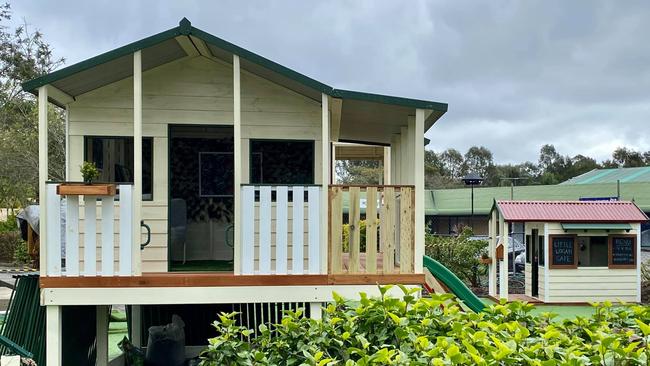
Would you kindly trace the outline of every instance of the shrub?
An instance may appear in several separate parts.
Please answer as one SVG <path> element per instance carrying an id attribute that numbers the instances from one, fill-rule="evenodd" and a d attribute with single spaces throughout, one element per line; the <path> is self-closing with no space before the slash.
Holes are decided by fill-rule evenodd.
<path id="1" fill-rule="evenodd" d="M 480 313 L 463 312 L 452 295 L 435 295 L 430 298 L 415 299 L 413 295 L 416 290 L 403 289 L 405 296 L 401 299 L 384 296 L 389 287 L 381 287 L 382 298 L 370 299 L 362 293 L 360 302 L 346 301 L 335 295 L 335 302 L 325 307 L 322 321 L 305 318 L 301 312 L 287 312 L 279 325 L 260 326 L 261 336 L 251 338 L 252 331 L 236 324 L 236 313 L 222 314 L 213 325 L 220 335 L 209 340 L 209 346 L 202 354 L 202 366 L 226 365 L 445 365 L 646 365 L 650 354 L 650 308 L 636 305 L 614 306 L 609 303 L 600 304 L 592 317 L 555 321 L 553 314 L 531 315 L 532 305 L 518 302 L 494 305 Z"/>
<path id="2" fill-rule="evenodd" d="M 96 166 L 93 162 L 84 161 L 82 165 L 80 167 L 80 172 L 82 176 L 84 183 L 88 183 L 88 184 L 92 183 L 93 180 L 98 179 L 100 175 L 99 171 Z"/>
<path id="3" fill-rule="evenodd" d="M 14 253 L 17 247 L 23 242 L 21 238 L 20 232 L 16 222 L 15 216 L 9 215 L 6 221 L 0 221 L 0 261 L 10 262 L 14 260 Z"/>
<path id="4" fill-rule="evenodd" d="M 469 283 L 474 287 L 480 287 L 480 278 L 485 272 L 485 267 L 481 265 L 479 259 L 482 254 L 486 253 L 488 242 L 484 240 L 474 240 L 470 238 L 473 234 L 472 229 L 466 226 L 458 236 L 436 236 L 428 233 L 425 237 L 425 250 L 426 254 L 440 262 L 448 268 L 462 280 Z"/>
<path id="5" fill-rule="evenodd" d="M 25 264 L 30 262 L 31 258 L 28 251 L 28 247 L 26 242 L 22 240 L 19 240 L 14 249 L 13 256 L 13 262 L 17 264 Z"/>

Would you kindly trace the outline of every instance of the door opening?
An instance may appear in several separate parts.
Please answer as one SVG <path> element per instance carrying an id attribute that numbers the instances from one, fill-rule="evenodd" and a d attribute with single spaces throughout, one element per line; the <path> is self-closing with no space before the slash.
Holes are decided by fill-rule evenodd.
<path id="1" fill-rule="evenodd" d="M 531 264 L 531 296 L 536 297 L 540 296 L 539 295 L 539 249 L 540 251 L 539 240 L 538 229 L 532 229 L 531 235 L 532 243 L 531 247 L 533 252 Z"/>
<path id="2" fill-rule="evenodd" d="M 228 126 L 169 125 L 169 218 L 168 223 L 169 271 L 233 271 L 234 181 L 233 128 Z"/>

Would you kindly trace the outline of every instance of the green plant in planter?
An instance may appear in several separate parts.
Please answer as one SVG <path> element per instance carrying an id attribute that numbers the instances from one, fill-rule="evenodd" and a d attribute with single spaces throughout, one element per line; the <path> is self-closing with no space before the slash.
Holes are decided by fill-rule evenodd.
<path id="1" fill-rule="evenodd" d="M 91 184 L 93 180 L 98 179 L 100 174 L 95 164 L 91 162 L 85 161 L 84 161 L 80 168 L 80 171 L 83 178 L 84 183 L 89 184 Z"/>

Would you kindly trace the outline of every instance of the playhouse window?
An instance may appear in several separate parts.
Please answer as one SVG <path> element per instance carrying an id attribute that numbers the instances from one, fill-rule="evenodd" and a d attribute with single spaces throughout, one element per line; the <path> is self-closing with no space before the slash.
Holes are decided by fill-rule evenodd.
<path id="1" fill-rule="evenodd" d="M 250 182 L 254 184 L 314 184 L 314 164 L 315 156 L 314 141 L 280 140 L 251 140 L 250 145 Z"/>
<path id="2" fill-rule="evenodd" d="M 594 236 L 588 237 L 578 237 L 579 259 L 578 265 L 581 267 L 608 267 L 608 246 L 607 237 L 603 236 Z"/>
<path id="3" fill-rule="evenodd" d="M 110 137 L 86 136 L 85 141 L 84 153 L 85 151 L 84 161 L 94 162 L 101 174 L 98 181 L 102 182 L 125 183 L 133 183 L 133 137 Z M 142 200 L 153 200 L 153 139 L 149 137 L 142 138 L 142 173 L 143 177 L 142 188 Z"/>

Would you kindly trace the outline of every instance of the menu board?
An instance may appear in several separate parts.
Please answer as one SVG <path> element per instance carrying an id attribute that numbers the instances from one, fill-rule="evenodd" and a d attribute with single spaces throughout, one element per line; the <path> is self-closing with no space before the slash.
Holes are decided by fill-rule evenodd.
<path id="1" fill-rule="evenodd" d="M 576 262 L 575 237 L 571 236 L 560 236 L 556 237 L 552 237 L 550 250 L 551 252 L 551 266 L 575 266 Z"/>
<path id="2" fill-rule="evenodd" d="M 616 236 L 611 238 L 611 255 L 610 264 L 616 266 L 634 266 L 636 257 L 635 252 L 635 241 L 634 237 L 628 236 L 624 236 L 616 237 Z"/>

